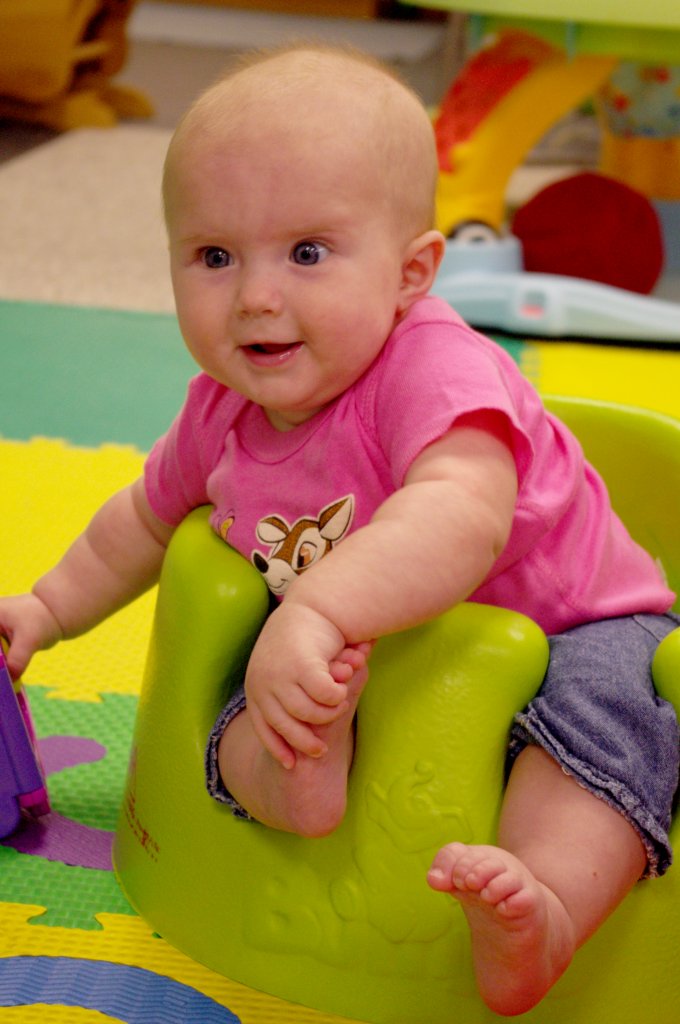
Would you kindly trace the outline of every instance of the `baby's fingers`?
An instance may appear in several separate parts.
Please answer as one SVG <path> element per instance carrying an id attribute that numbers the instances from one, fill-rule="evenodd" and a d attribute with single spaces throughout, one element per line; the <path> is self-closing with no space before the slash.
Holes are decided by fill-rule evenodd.
<path id="1" fill-rule="evenodd" d="M 295 763 L 295 753 L 298 752 L 314 758 L 323 756 L 327 751 L 327 745 L 314 732 L 310 725 L 298 719 L 288 712 L 281 704 L 269 706 L 266 721 L 258 710 L 253 716 L 253 726 L 260 740 L 272 756 L 286 768 L 292 768 Z M 251 707 L 251 715 L 256 709 Z"/>
<path id="2" fill-rule="evenodd" d="M 295 765 L 296 759 L 295 752 L 266 720 L 255 706 L 251 705 L 249 710 L 252 726 L 259 740 L 270 755 L 286 769 L 292 769 Z"/>
<path id="3" fill-rule="evenodd" d="M 347 688 L 345 684 L 352 677 L 354 670 L 350 668 L 347 678 L 344 678 L 346 670 L 339 663 L 341 670 L 339 674 L 342 678 L 336 678 L 329 666 L 323 669 L 313 668 L 305 672 L 301 672 L 298 678 L 298 689 L 303 693 L 315 704 L 335 708 L 344 703 L 347 697 Z M 306 720 L 305 714 L 298 715 Z M 293 709 L 291 713 L 297 713 Z"/>
<path id="4" fill-rule="evenodd" d="M 12 679 L 17 680 L 24 674 L 36 649 L 36 645 L 31 636 L 20 630 L 13 633 L 8 628 L 0 628 L 4 640 L 5 660 Z"/>
<path id="5" fill-rule="evenodd" d="M 12 678 L 17 679 L 23 674 L 36 651 L 53 646 L 62 636 L 60 626 L 48 608 L 34 594 L 24 594 L 0 599 L 0 634 L 5 637 L 10 647 L 5 658 Z"/>
<path id="6" fill-rule="evenodd" d="M 335 721 L 346 713 L 349 705 L 347 699 L 336 705 L 331 705 L 320 703 L 312 699 L 300 685 L 280 698 L 282 709 L 295 720 L 304 724 L 315 725 L 325 725 Z M 346 692 L 346 687 L 342 686 L 338 688 Z"/>

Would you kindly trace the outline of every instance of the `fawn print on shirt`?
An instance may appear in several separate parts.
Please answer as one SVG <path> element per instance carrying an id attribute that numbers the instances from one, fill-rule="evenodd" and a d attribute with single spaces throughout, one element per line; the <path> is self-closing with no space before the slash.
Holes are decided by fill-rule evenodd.
<path id="1" fill-rule="evenodd" d="M 260 519 L 255 531 L 259 540 L 270 547 L 267 558 L 258 550 L 253 551 L 251 557 L 253 564 L 262 574 L 271 592 L 277 596 L 283 595 L 291 582 L 330 551 L 345 535 L 350 527 L 354 511 L 354 495 L 348 495 L 322 509 L 317 518 L 302 517 L 291 525 L 281 516 L 273 515 Z"/>

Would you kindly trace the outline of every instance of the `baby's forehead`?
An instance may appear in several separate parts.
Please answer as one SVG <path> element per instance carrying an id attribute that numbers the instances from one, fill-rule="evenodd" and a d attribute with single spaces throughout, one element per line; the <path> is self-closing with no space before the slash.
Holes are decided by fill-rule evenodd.
<path id="1" fill-rule="evenodd" d="M 302 51 L 278 55 L 246 67 L 224 78 L 204 94 L 189 114 L 189 122 L 198 127 L 233 129 L 258 120 L 267 125 L 283 120 L 300 132 L 306 124 L 333 125 L 350 136 L 384 131 L 399 134 L 407 130 L 408 122 L 426 116 L 421 104 L 404 86 L 381 67 L 336 53 L 328 54 Z"/>
<path id="2" fill-rule="evenodd" d="M 231 74 L 211 88 L 194 105 L 174 138 L 166 167 L 166 181 L 173 178 L 177 169 L 191 167 L 198 155 L 259 152 L 267 162 L 280 163 L 286 154 L 294 153 L 293 162 L 305 158 L 318 164 L 325 160 L 358 164 L 367 177 L 389 183 L 390 199 L 402 204 L 406 192 L 424 192 L 418 202 L 431 209 L 436 157 L 433 132 L 428 115 L 416 96 L 382 68 L 336 54 L 292 53 L 269 58 Z M 270 142 L 270 148 L 263 154 L 261 141 Z"/>

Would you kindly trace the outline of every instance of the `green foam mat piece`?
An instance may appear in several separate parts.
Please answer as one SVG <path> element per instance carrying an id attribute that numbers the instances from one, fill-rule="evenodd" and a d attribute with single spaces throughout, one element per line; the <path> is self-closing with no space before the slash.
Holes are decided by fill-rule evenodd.
<path id="1" fill-rule="evenodd" d="M 49 775 L 48 784 L 53 811 L 90 828 L 113 832 L 122 800 L 131 735 L 138 699 L 129 695 L 103 694 L 100 702 L 68 701 L 50 697 L 48 688 L 30 685 L 27 689 L 37 735 L 45 743 L 56 737 L 68 744 L 70 738 L 82 738 L 100 745 L 102 755 L 95 760 L 78 761 Z M 94 917 L 101 912 L 133 914 L 111 870 L 78 866 L 13 849 L 10 836 L 7 845 L 0 845 L 0 901 L 45 906 L 45 913 L 31 919 L 33 924 L 97 930 L 101 927 Z M 87 833 L 81 840 L 87 844 Z"/>
<path id="2" fill-rule="evenodd" d="M 40 738 L 56 736 L 79 737 L 92 740 L 102 745 L 106 752 L 104 757 L 62 769 L 49 776 L 49 790 L 53 806 L 62 814 L 94 828 L 114 830 L 123 793 L 128 757 L 137 704 L 136 696 L 113 694 L 103 694 L 99 703 L 48 698 L 48 688 L 31 685 L 27 690 L 36 731 Z"/>
<path id="3" fill-rule="evenodd" d="M 132 444 L 144 452 L 167 427 L 181 404 L 189 377 L 197 370 L 183 344 L 175 317 L 170 315 L 0 301 L 0 335 L 2 339 L 0 371 L 0 434 L 18 441 L 36 436 L 60 437 L 76 445 L 95 447 L 105 443 Z"/>
<path id="4" fill-rule="evenodd" d="M 46 912 L 30 919 L 31 924 L 43 926 L 73 928 L 96 931 L 101 929 L 101 925 L 94 916 L 103 913 L 135 915 L 123 894 L 112 871 L 72 866 L 21 853 L 8 847 L 0 846 L 0 902 L 44 906 Z"/>

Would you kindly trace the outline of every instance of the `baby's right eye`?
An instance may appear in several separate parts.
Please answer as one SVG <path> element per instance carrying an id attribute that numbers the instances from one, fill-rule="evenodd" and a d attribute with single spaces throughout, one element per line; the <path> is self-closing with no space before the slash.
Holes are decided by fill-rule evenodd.
<path id="1" fill-rule="evenodd" d="M 229 252 L 219 247 L 210 246 L 202 250 L 201 255 L 202 262 L 210 269 L 221 269 L 230 265 L 232 261 Z"/>

